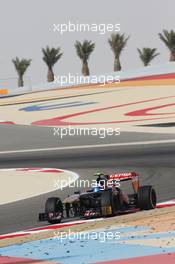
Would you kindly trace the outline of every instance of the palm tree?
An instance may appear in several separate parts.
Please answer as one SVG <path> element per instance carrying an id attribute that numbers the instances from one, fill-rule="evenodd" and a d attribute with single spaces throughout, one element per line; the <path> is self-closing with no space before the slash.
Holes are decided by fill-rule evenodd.
<path id="1" fill-rule="evenodd" d="M 22 59 L 20 60 L 17 56 L 14 60 L 13 58 L 12 61 L 18 74 L 18 87 L 22 87 L 24 86 L 24 82 L 23 77 L 27 69 L 30 65 L 31 63 L 31 59 L 27 60 L 28 59 Z"/>
<path id="2" fill-rule="evenodd" d="M 120 71 L 121 69 L 120 57 L 121 53 L 124 49 L 126 45 L 129 38 L 129 36 L 125 37 L 125 34 L 116 33 L 116 34 L 114 33 L 112 34 L 110 39 L 108 39 L 109 44 L 113 52 L 115 57 L 114 60 L 114 71 Z"/>
<path id="3" fill-rule="evenodd" d="M 90 41 L 84 40 L 83 44 L 78 41 L 76 41 L 75 46 L 77 54 L 82 61 L 82 73 L 84 76 L 88 76 L 90 73 L 88 65 L 88 60 L 95 47 L 95 43 L 93 43 Z"/>
<path id="4" fill-rule="evenodd" d="M 173 30 L 169 31 L 167 30 L 163 30 L 163 33 L 159 33 L 159 36 L 160 38 L 164 43 L 170 51 L 170 61 L 175 61 L 175 32 Z"/>
<path id="5" fill-rule="evenodd" d="M 153 59 L 159 55 L 160 54 L 155 52 L 157 52 L 157 49 L 156 48 L 150 49 L 152 48 L 142 48 L 142 51 L 141 49 L 137 49 L 140 58 L 143 63 L 144 66 L 148 66 Z"/>
<path id="6" fill-rule="evenodd" d="M 62 57 L 63 53 L 60 52 L 60 47 L 56 48 L 50 48 L 47 46 L 44 50 L 44 48 L 42 49 L 43 55 L 43 60 L 46 64 L 48 68 L 47 79 L 48 82 L 53 82 L 54 80 L 53 66 L 55 65 L 58 60 Z"/>

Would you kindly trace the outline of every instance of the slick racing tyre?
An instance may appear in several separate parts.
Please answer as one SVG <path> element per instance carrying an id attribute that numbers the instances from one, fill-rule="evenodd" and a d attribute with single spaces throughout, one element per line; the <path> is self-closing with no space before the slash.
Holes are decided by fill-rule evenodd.
<path id="1" fill-rule="evenodd" d="M 157 197 L 156 199 L 156 193 L 152 186 L 141 186 L 138 191 L 137 201 L 138 207 L 142 210 L 147 210 L 154 209 L 156 206 Z"/>
<path id="2" fill-rule="evenodd" d="M 63 205 L 61 199 L 57 197 L 50 197 L 52 198 L 48 198 L 45 204 L 45 213 L 49 215 L 51 215 L 53 213 L 55 215 L 63 214 Z M 54 219 L 48 218 L 48 222 L 52 224 L 59 223 L 61 222 L 61 219 Z"/>

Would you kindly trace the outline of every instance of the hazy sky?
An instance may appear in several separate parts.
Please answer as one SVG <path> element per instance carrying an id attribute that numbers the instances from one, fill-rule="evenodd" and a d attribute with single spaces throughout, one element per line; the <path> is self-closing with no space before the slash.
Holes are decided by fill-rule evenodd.
<path id="1" fill-rule="evenodd" d="M 33 83 L 45 82 L 47 69 L 42 59 L 41 48 L 47 45 L 55 47 L 60 46 L 64 54 L 61 59 L 55 67 L 55 75 L 72 73 L 73 74 L 80 73 L 81 67 L 81 63 L 75 52 L 74 43 L 77 39 L 81 41 L 85 39 L 91 40 L 96 43 L 96 48 L 90 59 L 89 63 L 91 74 L 107 73 L 112 71 L 113 63 L 113 55 L 109 47 L 107 40 L 111 33 L 101 35 L 95 32 L 75 33 L 65 33 L 61 35 L 57 32 L 53 33 L 53 24 L 67 23 L 69 20 L 74 23 L 104 23 L 121 24 L 121 31 L 131 36 L 125 51 L 122 56 L 122 63 L 123 69 L 133 69 L 141 66 L 136 49 L 138 47 L 157 47 L 162 56 L 155 59 L 154 64 L 167 62 L 169 58 L 169 53 L 163 43 L 159 40 L 158 33 L 165 29 L 175 29 L 175 0 L 110 0 L 106 1 L 100 0 L 89 0 L 85 1 L 81 0 L 63 0 L 0 0 L 0 78 L 15 77 L 16 75 L 11 59 L 17 56 L 19 57 L 32 58 L 31 67 L 26 74 L 31 77 Z"/>

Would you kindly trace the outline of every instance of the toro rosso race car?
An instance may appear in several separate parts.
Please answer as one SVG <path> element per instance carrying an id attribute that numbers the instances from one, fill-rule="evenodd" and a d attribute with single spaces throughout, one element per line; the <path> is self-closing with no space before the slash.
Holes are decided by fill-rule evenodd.
<path id="1" fill-rule="evenodd" d="M 103 217 L 115 216 L 121 214 L 133 212 L 140 210 L 148 210 L 156 208 L 156 193 L 151 185 L 140 186 L 139 181 L 139 177 L 138 173 L 134 172 L 130 172 L 128 173 L 117 173 L 110 175 L 105 175 L 101 173 L 94 174 L 97 176 L 96 183 L 96 187 L 83 193 L 76 192 L 72 195 L 67 197 L 62 201 L 59 197 L 54 197 L 48 198 L 45 204 L 45 212 L 39 214 L 39 221 L 47 221 L 52 224 L 60 223 L 62 219 L 66 218 L 79 217 L 88 219 L 92 218 Z M 121 188 L 121 184 L 126 181 L 131 181 L 132 193 L 126 194 Z"/>

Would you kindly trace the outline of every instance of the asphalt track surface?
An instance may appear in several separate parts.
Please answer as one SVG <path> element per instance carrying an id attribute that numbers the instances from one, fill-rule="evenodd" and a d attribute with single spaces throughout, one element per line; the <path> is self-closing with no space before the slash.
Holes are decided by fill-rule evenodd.
<path id="1" fill-rule="evenodd" d="M 61 140 L 53 136 L 53 129 L 47 128 L 41 128 L 25 126 L 0 126 L 1 141 L 0 158 L 0 168 L 33 167 L 44 167 L 59 168 L 71 170 L 79 174 L 82 179 L 87 179 L 92 180 L 94 172 L 99 171 L 110 173 L 117 171 L 138 171 L 141 175 L 141 184 L 150 184 L 154 186 L 157 192 L 159 201 L 174 199 L 175 193 L 175 142 L 168 143 L 165 141 L 160 144 L 156 143 L 143 144 L 140 142 L 149 141 L 157 141 L 175 139 L 173 135 L 137 133 L 123 133 L 119 136 L 105 139 L 101 139 L 94 137 L 86 137 L 80 138 L 72 137 Z M 0 234 L 8 233 L 44 225 L 48 223 L 37 223 L 38 213 L 44 209 L 45 199 L 50 196 L 58 196 L 63 199 L 67 194 L 74 192 L 74 188 L 67 188 L 62 191 L 58 191 L 13 203 L 0 206 Z M 83 145 L 102 145 L 111 144 L 110 146 L 105 146 L 98 148 L 83 148 Z M 49 148 L 45 151 L 40 150 L 35 152 L 28 152 L 28 150 L 39 149 L 42 148 Z M 114 143 L 133 143 L 126 145 L 118 145 L 112 146 Z M 60 147 L 61 145 L 62 149 L 48 149 L 54 147 Z M 27 150 L 24 152 L 19 152 L 15 153 L 15 150 Z M 76 149 L 69 148 L 69 146 L 76 146 Z"/>

